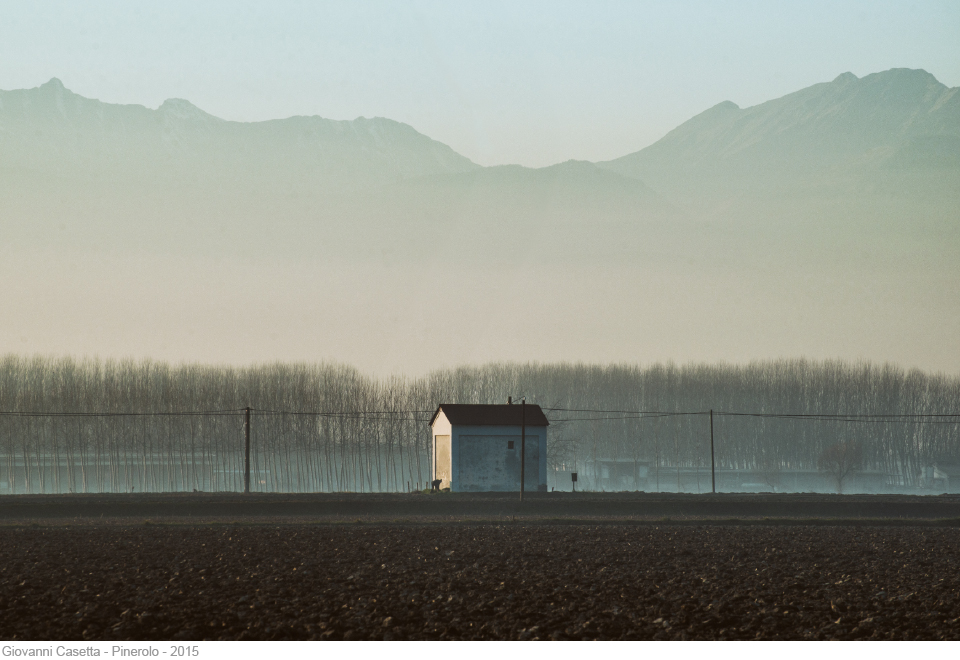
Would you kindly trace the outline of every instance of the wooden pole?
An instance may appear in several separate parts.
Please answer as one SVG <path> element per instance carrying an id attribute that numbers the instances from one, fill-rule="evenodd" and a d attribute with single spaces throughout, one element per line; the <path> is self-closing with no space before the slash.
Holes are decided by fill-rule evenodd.
<path id="1" fill-rule="evenodd" d="M 525 396 L 521 400 L 521 464 L 520 487 L 520 502 L 523 501 L 525 474 Z"/>
<path id="2" fill-rule="evenodd" d="M 244 425 L 245 441 L 244 474 L 244 493 L 250 493 L 250 420 L 251 408 L 246 406 L 245 411 L 245 420 Z"/>
<path id="3" fill-rule="evenodd" d="M 714 442 L 713 413 L 712 408 L 710 411 L 710 428 L 711 450 L 711 465 L 712 487 L 712 492 L 716 494 L 716 482 L 715 465 Z"/>

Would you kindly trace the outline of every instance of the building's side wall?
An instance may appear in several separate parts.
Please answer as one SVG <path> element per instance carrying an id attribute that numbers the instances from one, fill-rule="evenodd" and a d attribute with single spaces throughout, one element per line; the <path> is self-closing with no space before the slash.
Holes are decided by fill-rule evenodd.
<path id="1" fill-rule="evenodd" d="M 431 479 L 441 478 L 441 488 L 452 488 L 452 484 L 454 460 L 453 442 L 451 437 L 452 427 L 445 414 L 441 411 L 433 422 L 432 429 L 432 443 L 430 459 L 431 463 Z"/>
<path id="2" fill-rule="evenodd" d="M 451 435 L 434 435 L 436 463 L 436 470 L 433 477 L 441 482 L 439 486 L 442 489 L 451 487 L 452 467 Z"/>
<path id="3" fill-rule="evenodd" d="M 492 491 L 518 491 L 519 487 L 521 426 L 454 426 L 452 430 L 452 490 L 461 492 Z M 525 491 L 537 491 L 539 486 L 546 484 L 546 427 L 526 427 L 526 448 Z M 508 449 L 509 441 L 514 441 L 514 449 Z"/>
<path id="4" fill-rule="evenodd" d="M 441 411 L 433 423 L 432 427 L 434 435 L 450 435 L 452 428 L 450 423 L 445 414 Z"/>

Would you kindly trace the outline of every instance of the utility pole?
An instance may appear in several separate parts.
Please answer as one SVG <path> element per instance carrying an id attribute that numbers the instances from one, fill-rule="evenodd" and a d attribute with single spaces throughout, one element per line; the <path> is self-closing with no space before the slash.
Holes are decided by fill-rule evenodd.
<path id="1" fill-rule="evenodd" d="M 714 439 L 713 416 L 713 411 L 711 408 L 710 413 L 710 429 L 711 451 L 711 465 L 712 487 L 712 492 L 716 494 L 716 478 L 715 469 L 714 446 Z"/>
<path id="2" fill-rule="evenodd" d="M 244 434 L 245 432 L 244 481 L 244 493 L 250 493 L 250 422 L 251 408 L 246 406 L 245 411 Z"/>
<path id="3" fill-rule="evenodd" d="M 521 397 L 521 463 L 520 486 L 520 502 L 524 501 L 523 500 L 525 475 L 525 397 Z"/>

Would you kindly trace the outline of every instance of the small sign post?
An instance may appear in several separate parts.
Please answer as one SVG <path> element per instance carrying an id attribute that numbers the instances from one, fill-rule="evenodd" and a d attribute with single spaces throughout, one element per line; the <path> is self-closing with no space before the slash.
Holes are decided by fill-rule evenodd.
<path id="1" fill-rule="evenodd" d="M 571 475 L 573 492 L 576 492 L 576 484 L 578 480 L 578 475 L 576 472 L 572 472 Z"/>

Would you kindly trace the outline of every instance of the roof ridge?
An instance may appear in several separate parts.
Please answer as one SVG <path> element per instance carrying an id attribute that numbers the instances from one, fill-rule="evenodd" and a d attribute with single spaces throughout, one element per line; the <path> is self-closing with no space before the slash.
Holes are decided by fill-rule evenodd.
<path id="1" fill-rule="evenodd" d="M 440 403 L 430 421 L 432 427 L 442 410 L 451 425 L 472 426 L 521 426 L 521 413 L 525 417 L 523 421 L 527 426 L 548 426 L 549 423 L 539 404 L 532 403 L 522 404 L 470 404 Z M 521 412 L 523 408 L 527 409 Z"/>

